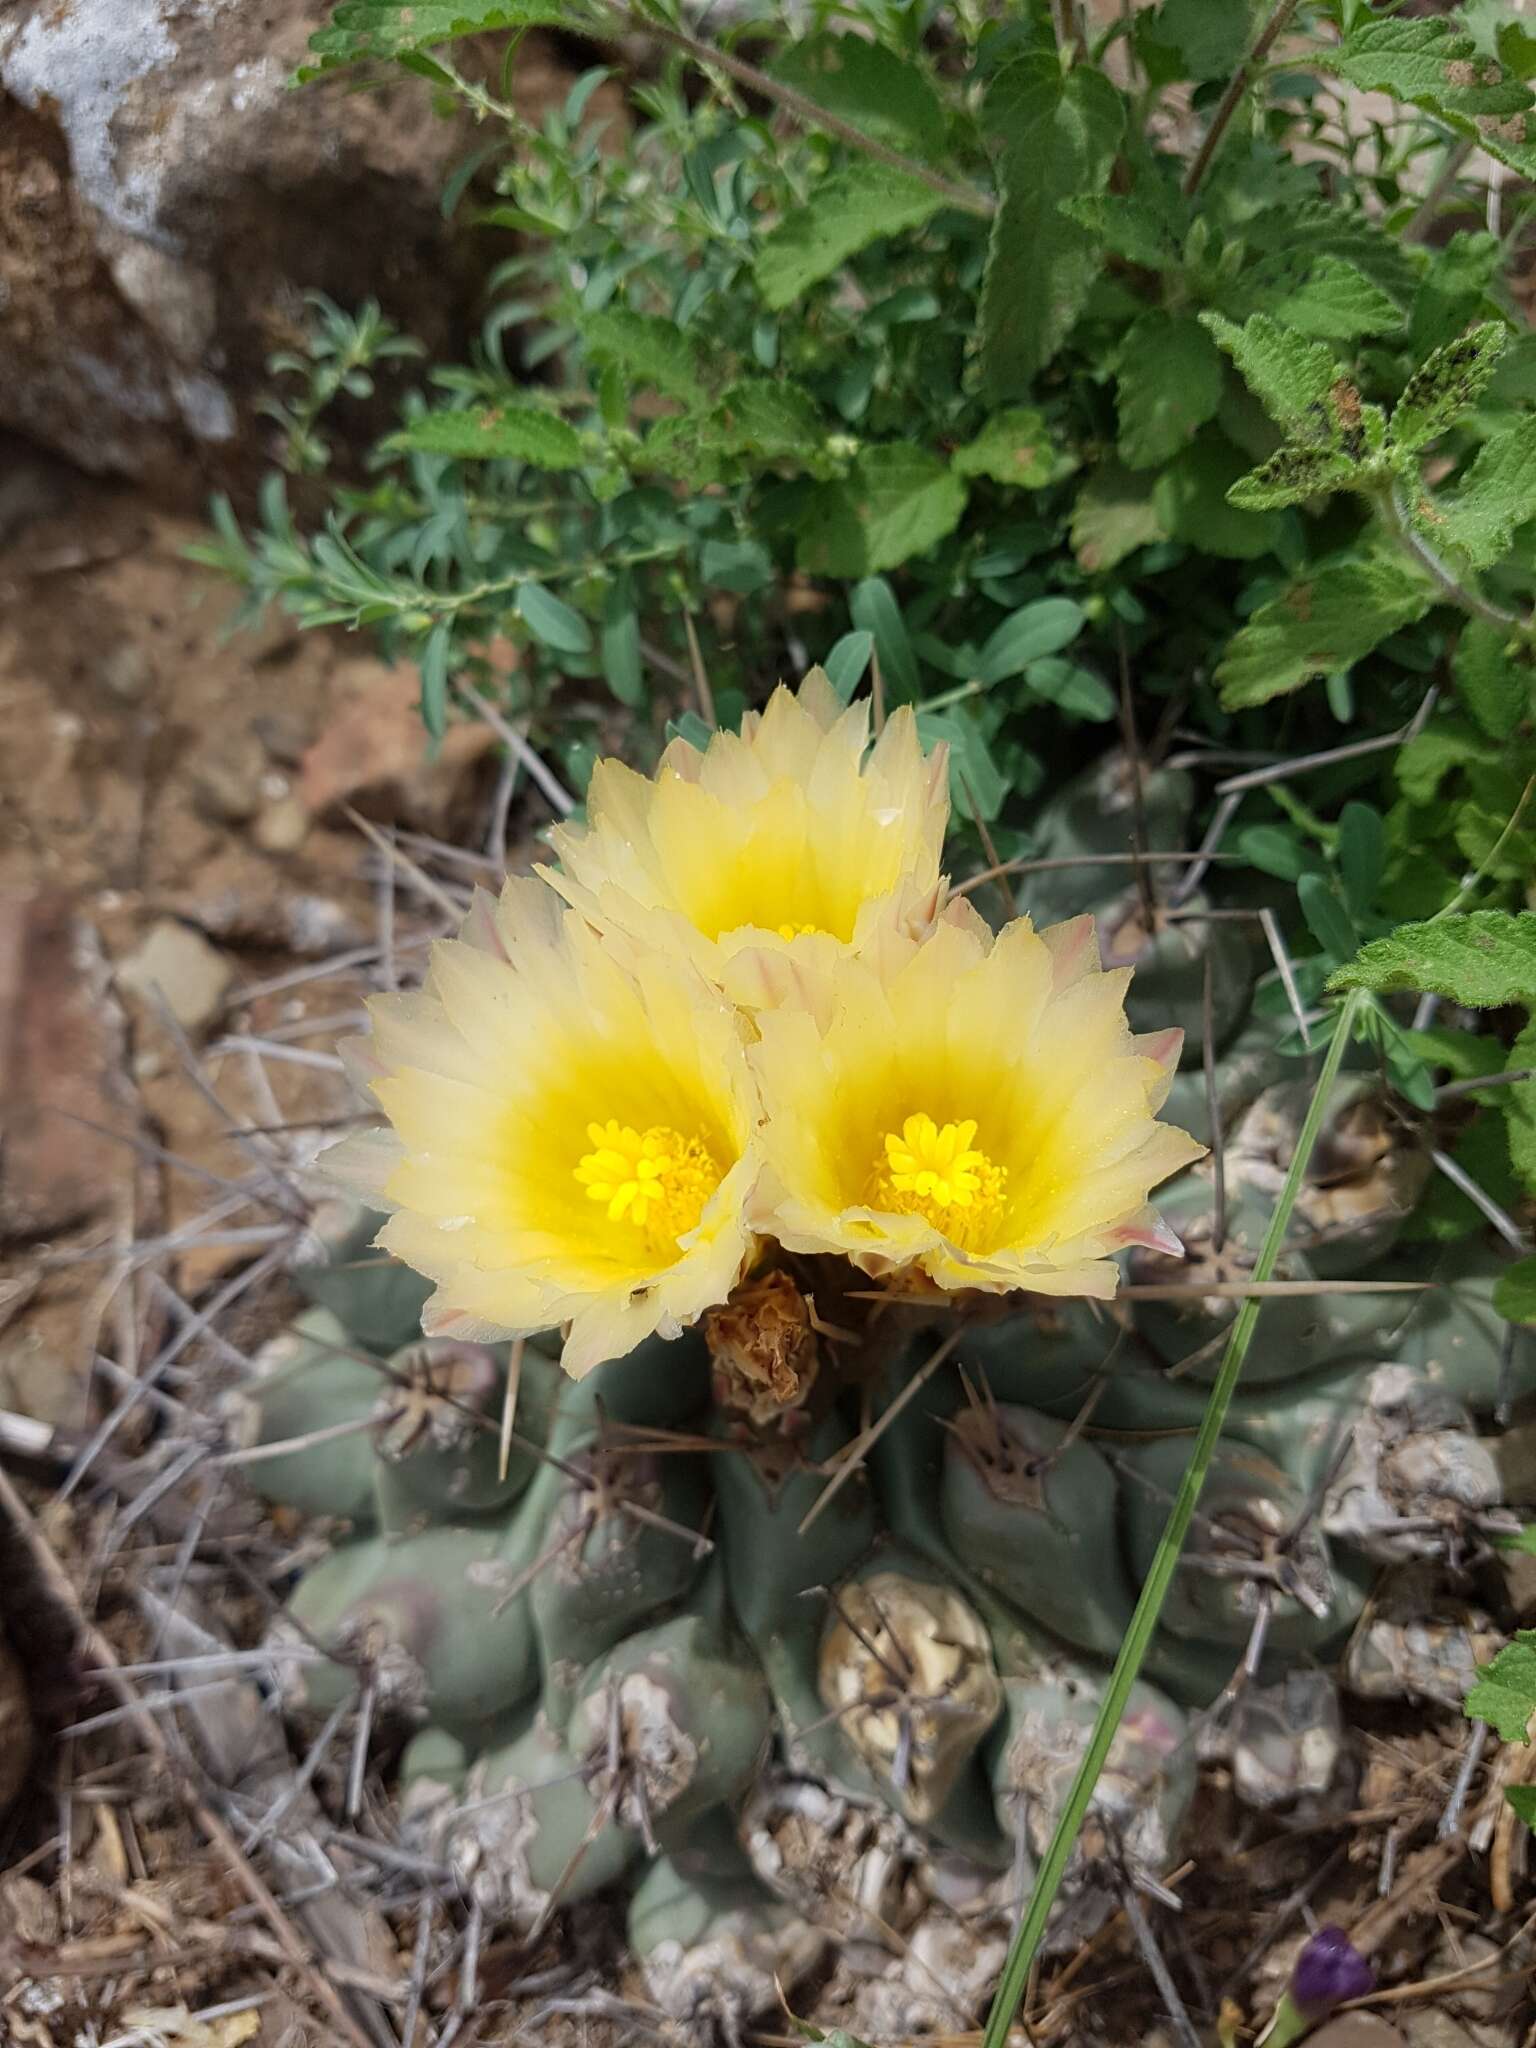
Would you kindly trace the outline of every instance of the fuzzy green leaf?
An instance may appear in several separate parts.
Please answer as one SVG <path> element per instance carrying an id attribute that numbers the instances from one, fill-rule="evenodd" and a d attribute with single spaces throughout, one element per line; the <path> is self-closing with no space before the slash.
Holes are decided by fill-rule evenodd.
<path id="1" fill-rule="evenodd" d="M 1485 322 L 1437 350 L 1414 372 L 1392 412 L 1389 431 L 1392 446 L 1402 451 L 1416 451 L 1439 437 L 1467 412 L 1490 380 L 1508 341 L 1508 330 L 1499 322 Z"/>
<path id="2" fill-rule="evenodd" d="M 994 401 L 1026 396 L 1032 379 L 1054 356 L 1079 315 L 1103 261 L 1092 233 L 1062 212 L 1061 201 L 1103 192 L 1124 128 L 1125 103 L 1110 81 L 1091 65 L 1078 65 L 1064 75 L 1056 59 L 1029 55 L 1001 71 L 988 96 L 986 119 L 1003 141 L 1003 198 L 994 223 L 980 310 L 982 383 Z"/>
<path id="3" fill-rule="evenodd" d="M 827 428 L 815 403 L 802 388 L 787 381 L 764 378 L 743 379 L 728 388 L 711 413 L 704 432 L 707 442 L 730 453 L 749 452 L 769 461 L 797 461 L 803 466 L 812 466 L 825 443 Z"/>
<path id="4" fill-rule="evenodd" d="M 560 418 L 536 408 L 497 403 L 424 413 L 390 438 L 389 447 L 470 460 L 518 459 L 552 471 L 574 468 L 583 461 L 583 446 L 578 432 Z"/>
<path id="5" fill-rule="evenodd" d="M 599 367 L 613 362 L 635 382 L 651 386 L 685 403 L 698 403 L 705 397 L 705 381 L 699 348 L 676 323 L 658 316 L 639 314 L 624 308 L 611 308 L 581 317 L 579 324 L 586 349 Z"/>
<path id="6" fill-rule="evenodd" d="M 986 476 L 998 482 L 1030 489 L 1040 489 L 1071 473 L 1077 467 L 1075 458 L 1055 446 L 1043 415 L 1032 408 L 1009 406 L 992 415 L 975 439 L 955 450 L 950 466 L 961 476 Z"/>
<path id="7" fill-rule="evenodd" d="M 1428 109 L 1469 119 L 1505 119 L 1531 105 L 1531 94 L 1498 64 L 1478 55 L 1475 43 L 1456 21 L 1432 17 L 1419 19 L 1369 19 L 1357 23 L 1337 47 L 1320 46 L 1310 54 L 1317 67 L 1339 76 L 1363 91 L 1379 91 Z"/>
<path id="8" fill-rule="evenodd" d="M 932 547 L 957 526 L 967 498 L 967 485 L 927 448 L 886 442 L 864 449 L 847 481 L 819 486 L 801 523 L 797 549 L 798 566 L 813 574 L 855 578 L 887 570 Z"/>
<path id="9" fill-rule="evenodd" d="M 929 184 L 865 158 L 825 176 L 812 190 L 807 202 L 787 213 L 760 243 L 753 269 L 762 299 L 775 311 L 786 307 L 872 242 L 923 224 L 944 203 Z"/>
<path id="10" fill-rule="evenodd" d="M 328 25 L 312 34 L 308 45 L 314 61 L 301 66 L 296 75 L 300 83 L 345 64 L 365 59 L 388 58 L 487 30 L 569 25 L 570 9 L 549 0 L 340 0 Z"/>
<path id="11" fill-rule="evenodd" d="M 1242 479 L 1245 463 L 1240 453 L 1222 434 L 1208 430 L 1161 471 L 1153 488 L 1153 503 L 1166 534 L 1186 541 L 1205 554 L 1248 561 L 1274 550 L 1284 525 L 1273 513 L 1238 508 L 1227 496 Z"/>
<path id="12" fill-rule="evenodd" d="M 1215 675 L 1228 709 L 1247 708 L 1293 690 L 1313 678 L 1346 669 L 1399 629 L 1424 615 L 1433 601 L 1433 591 L 1413 570 L 1391 558 L 1327 562 L 1258 610 L 1229 643 Z"/>
<path id="13" fill-rule="evenodd" d="M 1097 194 L 1071 197 L 1061 202 L 1060 212 L 1087 230 L 1105 249 L 1140 267 L 1155 270 L 1169 269 L 1180 260 L 1181 247 L 1172 206 L 1163 206 L 1137 193 L 1128 195 Z"/>
<path id="14" fill-rule="evenodd" d="M 1494 1287 L 1492 1301 L 1497 1312 L 1510 1321 L 1525 1324 L 1536 1323 L 1536 1257 L 1527 1257 L 1504 1269 Z"/>
<path id="15" fill-rule="evenodd" d="M 1506 1084 L 1501 1091 L 1511 1166 L 1527 1193 L 1536 1194 L 1536 1079 Z M 1512 1071 L 1536 1069 L 1536 1015 L 1514 1041 L 1508 1056 L 1508 1068 Z M 1536 1321 L 1536 1309 L 1528 1319 Z"/>
<path id="16" fill-rule="evenodd" d="M 516 608 L 536 640 L 554 651 L 574 655 L 585 655 L 591 651 L 593 644 L 592 632 L 587 620 L 540 584 L 529 582 L 519 586 L 516 593 Z"/>
<path id="17" fill-rule="evenodd" d="M 1172 458 L 1191 441 L 1198 428 L 1215 415 L 1222 398 L 1224 375 L 1220 352 L 1196 318 L 1153 310 L 1137 320 L 1127 334 L 1116 363 L 1120 455 L 1131 469 L 1152 468 Z"/>
<path id="18" fill-rule="evenodd" d="M 1409 992 L 1433 994 L 1472 1008 L 1536 1003 L 1536 913 L 1481 910 L 1403 926 L 1363 947 L 1353 962 L 1330 977 L 1330 991 L 1361 987 L 1379 994 Z"/>
<path id="19" fill-rule="evenodd" d="M 1332 350 L 1285 327 L 1266 314 L 1254 314 L 1240 326 L 1216 312 L 1206 312 L 1199 317 L 1218 343 L 1232 358 L 1243 379 L 1275 421 L 1297 438 L 1312 442 L 1329 441 L 1334 433 L 1330 402 L 1339 373 Z"/>
<path id="20" fill-rule="evenodd" d="M 1490 567 L 1507 552 L 1516 529 L 1536 515 L 1536 415 L 1528 415 L 1484 444 L 1454 497 L 1435 504 L 1432 516 L 1423 516 L 1420 522 L 1428 534 L 1457 549 L 1475 569 Z"/>
<path id="21" fill-rule="evenodd" d="M 1509 739 L 1533 707 L 1536 676 L 1530 663 L 1528 648 L 1502 628 L 1475 618 L 1463 626 L 1452 665 L 1460 698 L 1484 731 L 1497 740 Z"/>
<path id="22" fill-rule="evenodd" d="M 1503 1788 L 1505 1801 L 1529 1830 L 1536 1834 L 1536 1786 L 1517 1785 Z M 1506 1548 L 1511 1546 L 1502 1545 L 1498 1547 Z"/>
<path id="23" fill-rule="evenodd" d="M 1154 480 L 1146 473 L 1133 473 L 1112 462 L 1101 463 L 1078 494 L 1071 517 L 1070 536 L 1078 564 L 1090 573 L 1111 569 L 1137 548 L 1167 536 L 1154 496 Z"/>
<path id="24" fill-rule="evenodd" d="M 838 35 L 824 32 L 795 41 L 771 64 L 771 74 L 830 112 L 895 145 L 930 157 L 943 148 L 946 126 L 945 108 L 930 80 L 920 68 L 883 43 L 853 34 Z"/>
<path id="25" fill-rule="evenodd" d="M 1343 450 L 1290 444 L 1277 451 L 1270 459 L 1232 485 L 1227 495 L 1232 506 L 1253 511 L 1272 510 L 1298 504 L 1321 494 L 1351 487 L 1360 482 L 1360 467 Z"/>
<path id="26" fill-rule="evenodd" d="M 1228 78 L 1249 48 L 1254 32 L 1256 0 L 1221 0 L 1221 4 L 1212 4 L 1212 0 L 1165 0 L 1148 33 L 1159 46 L 1173 49 L 1181 66 L 1180 75 L 1199 81 Z"/>
<path id="27" fill-rule="evenodd" d="M 1394 333 L 1404 325 L 1404 313 L 1394 300 L 1354 265 L 1332 254 L 1318 257 L 1305 279 L 1270 309 L 1281 324 L 1320 341 L 1347 343 L 1364 337 Z"/>
<path id="28" fill-rule="evenodd" d="M 1464 1712 L 1468 1718 L 1488 1721 L 1502 1740 L 1529 1744 L 1528 1724 L 1536 1707 L 1536 1631 L 1521 1631 L 1483 1668 L 1465 1697 Z"/>

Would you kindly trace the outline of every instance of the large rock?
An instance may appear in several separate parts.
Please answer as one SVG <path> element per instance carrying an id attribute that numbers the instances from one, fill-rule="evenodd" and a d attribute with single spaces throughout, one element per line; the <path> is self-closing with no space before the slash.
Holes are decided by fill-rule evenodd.
<path id="1" fill-rule="evenodd" d="M 253 430 L 267 354 L 294 341 L 303 321 L 303 291 L 317 287 L 349 307 L 369 295 L 434 351 L 447 347 L 473 293 L 472 265 L 488 253 L 444 224 L 438 204 L 445 173 L 474 143 L 465 121 L 438 118 L 428 89 L 411 78 L 359 95 L 344 76 L 300 92 L 287 85 L 311 32 L 330 12 L 323 0 L 5 0 L 0 13 L 0 427 L 9 425 L 94 471 L 126 474 L 200 494 L 207 480 L 248 473 L 261 446 Z M 537 51 L 519 93 L 552 89 L 553 65 Z"/>

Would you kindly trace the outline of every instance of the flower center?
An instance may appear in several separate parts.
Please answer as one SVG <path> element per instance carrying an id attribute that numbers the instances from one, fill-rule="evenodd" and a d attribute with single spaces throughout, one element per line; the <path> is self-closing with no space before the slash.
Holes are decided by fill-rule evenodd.
<path id="1" fill-rule="evenodd" d="M 641 1132 L 610 1119 L 607 1123 L 589 1122 L 586 1132 L 593 1149 L 580 1158 L 573 1177 L 586 1189 L 587 1199 L 604 1205 L 610 1222 L 631 1224 L 646 1234 L 656 1248 L 670 1250 L 682 1236 L 697 1226 L 704 1208 L 724 1176 L 708 1148 L 700 1138 L 686 1138 L 669 1127 L 657 1126 Z"/>
<path id="2" fill-rule="evenodd" d="M 993 1236 L 1002 1211 L 1007 1172 L 972 1144 L 979 1125 L 972 1119 L 939 1125 L 926 1113 L 909 1114 L 898 1132 L 886 1132 L 872 1173 L 870 1207 L 924 1217 L 954 1243 L 968 1249 L 978 1249 Z"/>
<path id="3" fill-rule="evenodd" d="M 777 927 L 777 933 L 784 941 L 790 941 L 800 936 L 817 933 L 821 928 L 813 923 L 793 922 L 781 922 Z"/>

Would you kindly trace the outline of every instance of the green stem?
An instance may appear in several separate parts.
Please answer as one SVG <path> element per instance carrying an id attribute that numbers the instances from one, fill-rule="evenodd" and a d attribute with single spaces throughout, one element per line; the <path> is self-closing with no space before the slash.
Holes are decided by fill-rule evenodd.
<path id="1" fill-rule="evenodd" d="M 1184 180 L 1183 191 L 1185 197 L 1192 197 L 1198 190 L 1244 97 L 1272 47 L 1296 10 L 1299 0 L 1278 0 L 1248 54 L 1230 80 L 1199 149 Z"/>
<path id="2" fill-rule="evenodd" d="M 884 165 L 928 186 L 948 204 L 987 219 L 996 212 L 996 199 L 977 188 L 951 181 L 927 165 L 887 145 L 756 66 L 683 31 L 626 9 L 621 16 L 628 31 L 657 39 L 683 52 L 699 65 L 715 67 L 753 91 L 777 104 L 808 128 L 822 130 Z"/>
<path id="3" fill-rule="evenodd" d="M 1124 1639 L 1086 1751 L 1038 1874 L 1024 1917 L 1012 1943 L 986 2027 L 982 2048 L 1004 2048 L 1058 1891 L 1130 1695 L 1152 1639 L 1218 1443 L 1263 1303 L 1258 1297 L 1244 1301 L 1232 1329 L 1180 1489 Z M 1268 1281 L 1277 1263 L 1291 1218 L 1363 997 L 1361 991 L 1350 991 L 1341 1009 L 1282 1190 L 1253 1270 L 1255 1282 Z"/>

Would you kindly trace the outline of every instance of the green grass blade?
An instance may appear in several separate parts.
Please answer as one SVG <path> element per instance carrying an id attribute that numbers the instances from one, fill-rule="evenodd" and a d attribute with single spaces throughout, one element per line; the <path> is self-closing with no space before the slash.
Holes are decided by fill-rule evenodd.
<path id="1" fill-rule="evenodd" d="M 1181 1486 L 1117 1658 L 1089 1744 L 1037 1877 L 1026 1911 L 1012 1943 L 987 2024 L 982 2048 L 1004 2048 L 1064 1873 L 1132 1689 L 1153 1636 L 1223 1427 L 1263 1303 L 1254 1297 L 1244 1301 L 1232 1329 Z M 1346 998 L 1298 1139 L 1295 1152 L 1253 1271 L 1255 1281 L 1267 1281 L 1272 1275 L 1362 999 L 1356 990 Z"/>

